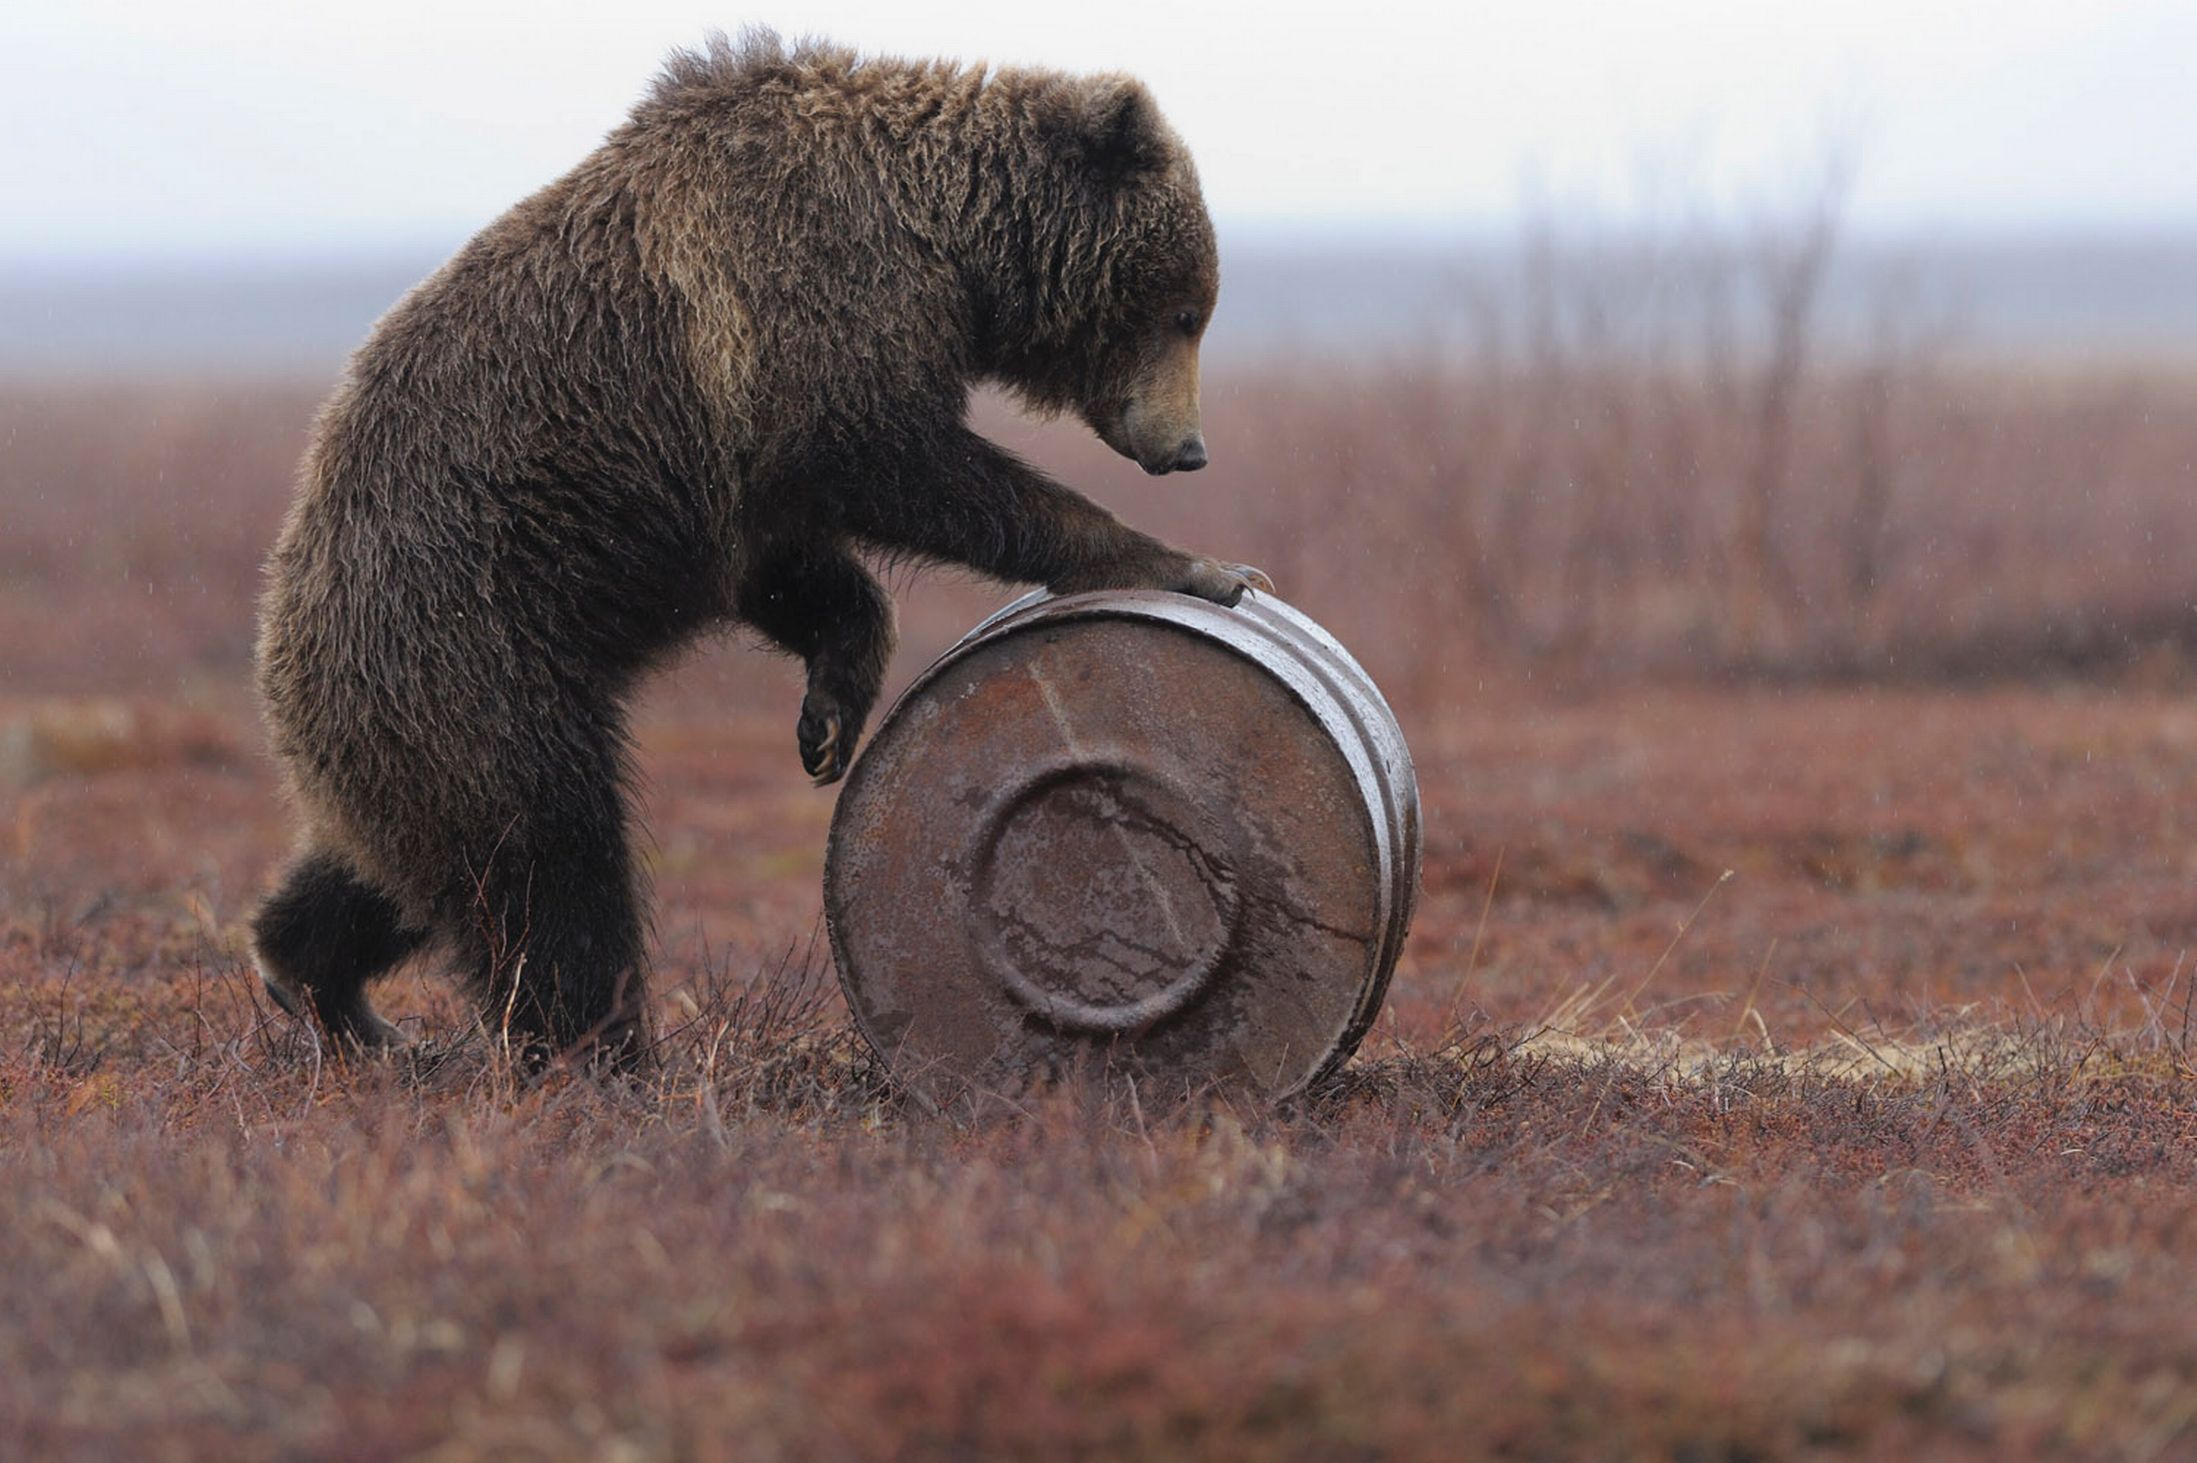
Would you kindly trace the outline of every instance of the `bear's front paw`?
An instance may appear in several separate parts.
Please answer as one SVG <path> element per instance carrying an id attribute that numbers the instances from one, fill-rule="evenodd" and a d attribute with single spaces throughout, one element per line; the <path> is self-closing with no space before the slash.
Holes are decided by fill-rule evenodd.
<path id="1" fill-rule="evenodd" d="M 855 724 L 834 698 L 825 693 L 812 690 L 805 696 L 797 726 L 797 740 L 802 764 L 816 786 L 825 786 L 837 781 L 843 775 L 851 761 L 855 732 L 848 729 Z"/>
<path id="2" fill-rule="evenodd" d="M 1227 563 L 1209 558 L 1198 558 L 1190 562 L 1181 581 L 1170 588 L 1228 607 L 1237 605 L 1246 591 L 1274 593 L 1274 586 L 1268 575 L 1253 566 Z"/>

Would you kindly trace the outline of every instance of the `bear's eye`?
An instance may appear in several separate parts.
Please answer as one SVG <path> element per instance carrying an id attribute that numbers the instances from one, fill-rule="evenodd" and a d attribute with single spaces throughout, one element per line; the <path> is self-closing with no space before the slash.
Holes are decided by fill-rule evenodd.
<path id="1" fill-rule="evenodd" d="M 1200 322 L 1196 311 L 1185 310 L 1178 313 L 1175 319 L 1176 328 L 1185 336 L 1194 336 L 1197 332 Z"/>

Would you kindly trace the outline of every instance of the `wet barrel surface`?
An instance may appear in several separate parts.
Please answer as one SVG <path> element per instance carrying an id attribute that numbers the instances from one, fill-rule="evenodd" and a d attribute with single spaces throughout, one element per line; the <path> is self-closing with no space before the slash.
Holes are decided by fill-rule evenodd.
<path id="1" fill-rule="evenodd" d="M 1418 796 L 1409 756 L 1388 707 L 1358 665 L 1313 623 L 1271 595 L 1249 596 L 1234 610 L 1178 595 L 1139 591 L 1021 599 L 977 627 L 901 696 L 852 770 L 835 811 L 826 876 L 826 915 L 839 975 L 859 1027 L 899 1079 L 935 1107 L 975 1114 L 1076 1069 L 1130 1072 L 1149 1090 L 1222 1087 L 1268 1098 L 1286 1097 L 1347 1058 L 1374 1019 L 1407 930 L 1419 869 Z"/>

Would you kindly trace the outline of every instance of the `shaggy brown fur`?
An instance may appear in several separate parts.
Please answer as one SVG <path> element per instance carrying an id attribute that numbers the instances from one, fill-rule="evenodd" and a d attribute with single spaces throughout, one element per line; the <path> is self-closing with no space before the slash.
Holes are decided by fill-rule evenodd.
<path id="1" fill-rule="evenodd" d="M 305 831 L 302 856 L 254 922 L 255 949 L 272 992 L 344 1041 L 373 1046 L 395 1038 L 365 1000 L 366 983 L 429 943 L 450 947 L 477 986 L 488 1023 L 535 1057 L 579 1047 L 630 1061 L 642 1047 L 644 924 L 629 840 L 623 703 L 639 675 L 699 632 L 741 620 L 808 664 L 797 749 L 819 782 L 841 774 L 871 711 L 893 642 L 891 604 L 855 549 L 944 560 L 1057 590 L 1154 585 L 1231 603 L 1259 577 L 1147 538 L 970 431 L 964 416 L 971 383 L 998 380 L 1041 410 L 1075 409 L 1108 443 L 1154 472 L 1202 466 L 1195 351 L 1218 287 L 1212 232 L 1188 155 L 1134 80 L 876 60 L 754 36 L 675 57 L 651 94 L 597 152 L 487 228 L 380 322 L 321 416 L 261 609 L 260 686 Z"/>

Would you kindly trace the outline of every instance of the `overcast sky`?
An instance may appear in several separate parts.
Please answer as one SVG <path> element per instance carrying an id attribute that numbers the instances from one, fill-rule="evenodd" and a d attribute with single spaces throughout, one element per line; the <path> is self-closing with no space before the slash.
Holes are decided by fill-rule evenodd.
<path id="1" fill-rule="evenodd" d="M 1532 196 L 1628 208 L 1643 194 L 1775 195 L 1834 137 L 1859 155 L 1853 220 L 1883 231 L 2197 228 L 2197 4 L 2187 0 L 1846 0 L 1798 5 L 1777 0 L 1541 0 L 1499 5 L 1116 0 L 1064 8 L 1040 0 L 756 5 L 748 12 L 670 0 L 383 0 L 335 5 L 214 0 L 23 0 L 0 7 L 0 254 L 18 258 L 447 247 L 578 158 L 619 119 L 670 48 L 751 20 L 887 52 L 1131 70 L 1145 77 L 1194 149 L 1222 227 L 1428 232 L 1499 225 Z"/>

